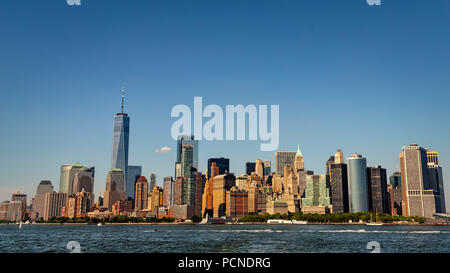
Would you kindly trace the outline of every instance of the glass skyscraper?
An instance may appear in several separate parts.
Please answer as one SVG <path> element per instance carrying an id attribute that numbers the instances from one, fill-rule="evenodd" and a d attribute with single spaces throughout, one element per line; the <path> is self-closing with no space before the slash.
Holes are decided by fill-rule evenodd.
<path id="1" fill-rule="evenodd" d="M 181 163 L 182 159 L 181 157 L 182 153 L 182 145 L 187 144 L 188 144 L 192 145 L 193 149 L 193 167 L 197 169 L 198 170 L 199 169 L 198 154 L 198 140 L 195 140 L 193 135 L 187 136 L 189 135 L 179 135 L 177 141 L 177 158 L 176 163 Z"/>
<path id="2" fill-rule="evenodd" d="M 129 140 L 129 130 L 130 120 L 128 116 L 124 111 L 124 89 L 122 89 L 122 102 L 121 113 L 117 113 L 114 118 L 114 122 L 112 152 L 111 169 L 121 169 L 124 173 L 124 179 L 127 180 L 128 164 Z"/>
<path id="3" fill-rule="evenodd" d="M 350 205 L 351 212 L 368 212 L 369 210 L 368 190 L 367 179 L 367 167 L 366 158 L 365 158 L 358 154 L 354 154 L 352 157 L 348 158 L 348 173 L 350 200 L 351 200 Z"/>

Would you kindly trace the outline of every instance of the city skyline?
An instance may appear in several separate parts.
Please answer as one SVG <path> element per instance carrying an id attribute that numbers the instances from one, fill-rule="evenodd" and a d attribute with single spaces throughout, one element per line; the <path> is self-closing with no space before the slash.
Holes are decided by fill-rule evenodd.
<path id="1" fill-rule="evenodd" d="M 102 16 L 112 25 L 108 26 L 91 19 L 83 19 L 103 10 L 103 5 L 92 1 L 75 11 L 64 4 L 29 3 L 30 9 L 22 11 L 22 5 L 9 1 L 5 6 L 22 12 L 0 12 L 1 29 L 5 32 L 5 52 L 0 53 L 5 63 L 0 69 L 3 97 L 0 119 L 6 127 L 0 146 L 2 153 L 0 168 L 0 200 L 7 200 L 17 189 L 33 197 L 40 180 L 49 180 L 58 191 L 61 165 L 79 163 L 96 168 L 94 193 L 103 192 L 111 158 L 111 119 L 119 109 L 120 86 L 127 87 L 127 112 L 131 116 L 129 165 L 142 165 L 142 175 L 157 174 L 157 184 L 161 186 L 163 177 L 174 175 L 176 145 L 170 136 L 170 108 L 179 103 L 191 105 L 194 95 L 202 95 L 206 104 L 280 104 L 280 151 L 294 151 L 299 143 L 305 158 L 305 168 L 323 175 L 327 158 L 341 148 L 346 159 L 356 152 L 367 158 L 367 166 L 381 165 L 390 177 L 400 164 L 398 156 L 403 146 L 415 143 L 439 153 L 445 181 L 450 173 L 449 121 L 450 114 L 446 107 L 449 95 L 446 91 L 450 85 L 448 77 L 450 56 L 446 49 L 449 44 L 448 29 L 440 26 L 450 23 L 441 11 L 450 5 L 443 1 L 420 5 L 413 1 L 410 5 L 422 8 L 402 14 L 402 4 L 390 2 L 377 11 L 360 1 L 348 3 L 329 3 L 331 9 L 321 11 L 320 4 L 286 2 L 277 5 L 263 0 L 257 5 L 233 2 L 242 9 L 230 10 L 231 4 L 196 3 L 189 7 L 182 3 L 171 14 L 163 13 L 171 6 L 163 3 L 140 4 L 150 15 L 129 5 L 112 2 L 110 11 Z M 204 172 L 208 158 L 230 158 L 230 171 L 238 175 L 245 172 L 245 163 L 258 159 L 271 160 L 274 171 L 274 152 L 259 152 L 259 142 L 211 142 L 199 141 L 199 171 Z M 30 42 L 26 36 L 43 28 L 48 31 L 30 52 L 22 45 Z M 163 146 L 172 147 L 171 152 L 153 153 Z M 236 19 L 228 25 L 221 23 L 231 16 Z M 47 16 L 49 24 L 40 22 L 41 16 Z M 394 35 L 400 31 L 413 34 L 409 36 Z M 143 19 L 155 15 L 160 20 Z M 354 27 L 353 20 L 359 20 L 361 24 Z M 110 18 L 124 18 L 120 23 Z M 99 23 L 107 30 L 98 30 Z"/>

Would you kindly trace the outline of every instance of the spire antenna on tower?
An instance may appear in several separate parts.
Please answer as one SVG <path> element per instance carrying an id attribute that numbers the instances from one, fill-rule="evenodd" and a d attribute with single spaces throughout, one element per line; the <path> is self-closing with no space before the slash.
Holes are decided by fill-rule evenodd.
<path id="1" fill-rule="evenodd" d="M 122 98 L 121 107 L 121 113 L 124 114 L 124 97 L 125 89 L 126 88 L 122 87 L 122 93 L 121 100 Z"/>

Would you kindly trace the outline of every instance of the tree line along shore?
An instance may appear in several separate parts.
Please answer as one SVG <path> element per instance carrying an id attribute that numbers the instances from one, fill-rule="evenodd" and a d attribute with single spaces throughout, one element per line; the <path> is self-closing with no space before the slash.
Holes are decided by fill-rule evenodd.
<path id="1" fill-rule="evenodd" d="M 248 224 L 253 223 L 260 224 L 267 223 L 268 220 L 275 219 L 305 221 L 309 224 L 354 224 L 372 222 L 381 222 L 385 224 L 394 224 L 398 223 L 405 224 L 423 224 L 426 218 L 417 216 L 411 217 L 399 216 L 395 216 L 388 214 L 379 214 L 375 216 L 374 214 L 362 212 L 357 213 L 327 214 L 304 214 L 300 211 L 293 214 L 263 214 L 247 215 L 237 221 L 232 223 Z M 161 218 L 151 217 L 130 217 L 122 215 L 118 215 L 107 219 L 92 218 L 86 217 L 77 218 L 59 217 L 52 217 L 47 220 L 39 219 L 32 223 L 41 224 L 94 224 L 103 223 L 142 224 L 147 223 L 151 224 L 188 223 L 201 223 L 202 217 L 194 216 L 185 221 L 180 221 L 174 218 L 166 217 Z M 0 224 L 8 224 L 15 223 L 9 221 L 1 220 Z"/>

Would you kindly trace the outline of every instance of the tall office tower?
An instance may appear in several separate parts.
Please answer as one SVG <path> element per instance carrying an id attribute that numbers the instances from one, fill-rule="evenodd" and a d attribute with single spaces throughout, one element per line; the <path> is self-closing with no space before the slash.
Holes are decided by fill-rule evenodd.
<path id="1" fill-rule="evenodd" d="M 219 168 L 216 164 L 215 161 L 208 166 L 208 174 L 211 177 L 206 180 L 202 197 L 202 217 L 206 216 L 207 213 L 211 218 L 213 215 L 213 203 L 214 177 L 218 175 L 219 173 Z"/>
<path id="2" fill-rule="evenodd" d="M 77 164 L 69 165 L 62 165 L 61 168 L 60 181 L 59 192 L 66 193 L 70 195 L 74 194 L 73 189 L 73 184 L 76 172 L 77 173 L 81 168 L 85 168 L 84 167 L 81 163 L 75 163 Z"/>
<path id="3" fill-rule="evenodd" d="M 435 165 L 439 165 L 439 159 L 438 152 L 431 151 L 427 151 L 427 162 L 430 163 L 434 163 Z"/>
<path id="4" fill-rule="evenodd" d="M 116 114 L 114 118 L 113 140 L 112 147 L 112 152 L 111 169 L 119 169 L 123 171 L 124 175 L 124 181 L 128 180 L 127 179 L 128 165 L 129 143 L 129 139 L 130 119 L 127 113 L 124 112 L 124 88 L 122 88 L 122 97 L 121 112 Z"/>
<path id="5" fill-rule="evenodd" d="M 15 192 L 17 193 L 13 193 L 11 198 L 11 202 L 18 201 L 20 201 L 22 205 L 21 212 L 22 210 L 22 214 L 21 218 L 23 219 L 25 218 L 27 202 L 27 195 L 25 194 L 19 193 L 21 192 Z"/>
<path id="6" fill-rule="evenodd" d="M 350 198 L 350 212 L 369 212 L 369 207 L 367 177 L 367 173 L 366 169 L 367 167 L 366 158 L 365 158 L 358 154 L 353 154 L 352 157 L 347 159 L 348 163 L 348 174 Z"/>
<path id="7" fill-rule="evenodd" d="M 186 183 L 187 183 L 187 178 L 181 177 L 177 177 L 174 183 L 173 201 L 173 205 L 182 205 L 183 201 L 183 184 Z"/>
<path id="8" fill-rule="evenodd" d="M 157 212 L 159 207 L 162 206 L 163 200 L 163 189 L 159 187 L 155 186 L 151 192 L 149 196 L 148 205 L 148 209 L 153 212 Z"/>
<path id="9" fill-rule="evenodd" d="M 271 162 L 270 160 L 266 160 L 263 162 L 264 166 L 264 176 L 268 176 L 271 172 Z"/>
<path id="10" fill-rule="evenodd" d="M 275 152 L 275 168 L 276 166 L 275 172 L 281 175 L 282 176 L 284 176 L 284 166 L 289 165 L 293 166 L 295 159 L 296 152 L 293 152 L 281 151 L 279 152 Z"/>
<path id="11" fill-rule="evenodd" d="M 172 176 L 167 176 L 169 177 L 164 177 L 163 187 L 164 193 L 164 198 L 163 205 L 167 207 L 173 205 L 173 195 L 174 185 L 174 181 Z"/>
<path id="12" fill-rule="evenodd" d="M 182 149 L 183 145 L 188 144 L 192 146 L 193 148 L 193 153 L 192 166 L 198 170 L 199 168 L 198 154 L 199 150 L 198 142 L 199 141 L 194 139 L 194 135 L 186 136 L 188 135 L 179 135 L 177 141 L 177 158 L 176 163 L 181 163 L 182 159 Z"/>
<path id="13" fill-rule="evenodd" d="M 395 172 L 390 176 L 389 181 L 393 188 L 394 189 L 398 187 L 401 187 L 401 173 L 399 172 Z"/>
<path id="14" fill-rule="evenodd" d="M 47 220 L 52 217 L 57 217 L 61 216 L 61 208 L 65 206 L 67 202 L 68 194 L 66 193 L 48 192 L 45 194 L 44 209 L 44 220 Z"/>
<path id="15" fill-rule="evenodd" d="M 242 218 L 247 215 L 248 215 L 248 192 L 244 190 L 241 190 L 235 187 L 233 187 L 228 191 L 226 193 L 226 216 L 231 218 L 233 220 L 238 220 Z"/>
<path id="16" fill-rule="evenodd" d="M 431 186 L 427 163 L 427 150 L 416 144 L 412 144 L 408 146 L 402 147 L 402 153 L 400 153 L 401 185 L 403 195 L 402 202 L 402 212 L 403 216 L 421 216 L 427 218 L 431 218 L 436 211 L 436 200 L 438 192 L 434 190 Z"/>
<path id="17" fill-rule="evenodd" d="M 5 220 L 15 222 L 24 220 L 24 215 L 25 213 L 22 201 L 9 201 L 11 202 L 7 203 L 7 209 L 6 216 Z"/>
<path id="18" fill-rule="evenodd" d="M 136 183 L 135 198 L 134 196 L 135 203 L 134 208 L 135 206 L 135 211 L 138 211 L 147 209 L 148 201 L 148 194 L 149 190 L 148 187 L 149 185 L 146 178 L 144 176 L 140 176 L 142 177 L 139 177 Z"/>
<path id="19" fill-rule="evenodd" d="M 286 182 L 282 196 L 282 200 L 286 202 L 288 206 L 288 210 L 290 213 L 294 213 L 300 210 L 301 204 L 301 197 L 299 193 L 299 189 L 298 180 L 296 173 L 294 171 L 290 171 L 288 175 L 286 170 L 285 168 L 285 180 Z"/>
<path id="20" fill-rule="evenodd" d="M 256 167 L 256 163 L 254 162 L 246 162 L 246 172 L 244 172 L 248 175 L 250 175 L 254 172 L 255 172 Z"/>
<path id="21" fill-rule="evenodd" d="M 387 186 L 389 199 L 390 205 L 390 214 L 395 216 L 399 215 L 402 215 L 402 192 L 401 187 L 398 187 L 394 188 L 392 184 L 388 184 Z"/>
<path id="22" fill-rule="evenodd" d="M 182 205 L 187 205 L 194 210 L 195 204 L 196 186 L 197 172 L 192 172 L 186 179 L 182 185 Z"/>
<path id="23" fill-rule="evenodd" d="M 52 181 L 44 180 L 39 183 L 39 184 L 37 188 L 35 197 L 34 198 L 34 205 L 32 218 L 35 219 L 39 219 L 39 218 L 44 216 L 45 195 L 47 193 L 52 193 L 53 191 L 53 186 L 51 182 Z"/>
<path id="24" fill-rule="evenodd" d="M 233 173 L 225 173 L 227 174 L 219 175 L 214 177 L 213 190 L 213 217 L 221 217 L 226 215 L 226 191 L 231 189 L 235 184 L 236 178 Z"/>
<path id="25" fill-rule="evenodd" d="M 446 213 L 445 199 L 443 179 L 442 172 L 442 167 L 438 165 L 435 164 L 437 161 L 428 162 L 428 172 L 430 179 L 430 187 L 435 191 L 436 199 L 436 213 Z"/>
<path id="26" fill-rule="evenodd" d="M 299 190 L 299 194 L 302 198 L 305 197 L 306 181 L 306 176 L 309 175 L 314 175 L 314 173 L 313 171 L 303 170 L 304 171 L 300 171 L 296 174 L 298 179 Z"/>
<path id="27" fill-rule="evenodd" d="M 206 176 L 199 172 L 196 172 L 196 177 L 195 194 L 195 198 L 194 215 L 200 216 L 201 218 L 202 214 L 202 199 L 203 191 L 205 186 L 206 180 Z"/>
<path id="28" fill-rule="evenodd" d="M 193 166 L 193 155 L 194 148 L 192 145 L 188 144 L 183 144 L 182 148 L 181 157 L 181 171 L 182 177 L 186 178 L 190 177 Z"/>
<path id="29" fill-rule="evenodd" d="M 328 175 L 306 175 L 306 187 L 305 196 L 302 200 L 302 211 L 305 213 L 314 213 L 323 214 L 328 212 L 331 204 L 330 191 L 330 184 Z"/>
<path id="30" fill-rule="evenodd" d="M 229 172 L 229 159 L 227 158 L 209 158 L 208 161 L 208 179 L 211 178 L 211 164 L 214 162 L 217 164 L 215 165 L 219 168 L 219 172 L 215 174 L 217 175 L 221 175 L 227 173 L 225 172 Z"/>
<path id="31" fill-rule="evenodd" d="M 151 192 L 156 185 L 156 177 L 157 177 L 155 173 L 151 173 L 149 179 L 150 179 L 149 184 L 149 189 Z"/>
<path id="32" fill-rule="evenodd" d="M 106 187 L 104 195 L 104 199 L 103 206 L 111 210 L 114 203 L 119 200 L 125 199 L 126 194 L 125 189 L 124 172 L 120 169 L 113 169 L 107 174 L 106 181 Z"/>
<path id="33" fill-rule="evenodd" d="M 175 174 L 175 178 L 182 177 L 182 174 L 181 163 L 176 163 L 176 165 L 175 170 L 176 168 Z"/>
<path id="34" fill-rule="evenodd" d="M 331 164 L 330 179 L 331 189 L 331 193 L 332 213 L 349 213 L 349 197 L 347 165 L 344 163 L 336 163 Z M 342 162 L 341 160 L 337 160 L 335 155 L 335 162 Z"/>
<path id="35" fill-rule="evenodd" d="M 142 167 L 140 166 L 128 166 L 127 176 L 126 183 L 126 198 L 130 200 L 134 200 L 135 196 L 135 189 L 137 181 L 142 174 Z"/>
<path id="36" fill-rule="evenodd" d="M 86 192 L 93 193 L 94 189 L 94 181 L 95 167 L 91 166 L 89 167 L 82 167 L 78 169 L 77 170 L 74 174 L 73 185 L 72 194 L 75 194 L 80 192 L 84 189 Z"/>
<path id="37" fill-rule="evenodd" d="M 327 175 L 331 175 L 331 165 L 335 163 L 335 158 L 334 156 L 330 156 L 330 157 L 326 162 L 326 173 Z"/>
<path id="38" fill-rule="evenodd" d="M 341 149 L 338 149 L 334 156 L 335 164 L 343 164 L 345 163 L 344 158 L 344 156 Z"/>
<path id="39" fill-rule="evenodd" d="M 367 170 L 368 192 L 369 194 L 369 211 L 376 213 L 390 213 L 390 206 L 388 197 L 387 186 L 387 181 L 386 170 L 380 166 L 373 167 L 368 167 Z"/>
<path id="40" fill-rule="evenodd" d="M 255 165 L 255 171 L 258 176 L 262 178 L 264 178 L 264 165 L 261 159 L 257 159 Z"/>
<path id="41" fill-rule="evenodd" d="M 298 147 L 297 151 L 295 155 L 294 162 L 293 167 L 294 165 L 294 172 L 297 173 L 299 172 L 297 171 L 303 171 L 304 169 L 304 158 L 301 152 L 299 144 Z"/>

